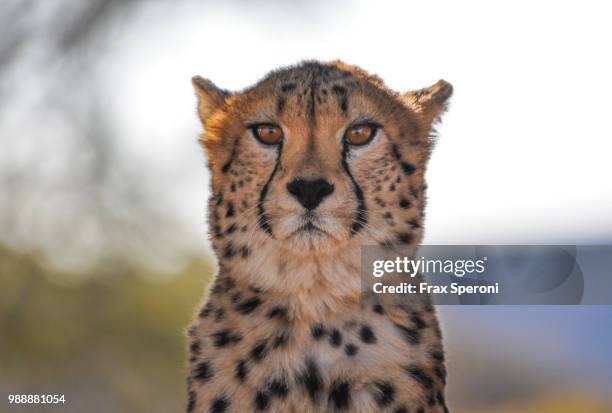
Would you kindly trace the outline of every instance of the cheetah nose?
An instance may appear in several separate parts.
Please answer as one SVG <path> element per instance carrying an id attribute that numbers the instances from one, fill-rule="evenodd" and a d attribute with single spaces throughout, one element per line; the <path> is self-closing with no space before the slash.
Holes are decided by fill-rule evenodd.
<path id="1" fill-rule="evenodd" d="M 334 186 L 324 179 L 312 179 L 297 178 L 287 184 L 287 191 L 296 198 L 305 209 L 310 210 L 314 210 L 322 201 L 326 197 L 334 192 Z"/>

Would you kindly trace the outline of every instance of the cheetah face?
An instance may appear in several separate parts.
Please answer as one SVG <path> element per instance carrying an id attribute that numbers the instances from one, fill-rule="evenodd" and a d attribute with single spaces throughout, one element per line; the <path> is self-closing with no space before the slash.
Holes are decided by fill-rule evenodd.
<path id="1" fill-rule="evenodd" d="M 442 80 L 433 87 L 401 95 L 387 89 L 381 80 L 358 69 L 338 62 L 330 64 L 309 63 L 275 72 L 245 91 L 233 94 L 217 88 L 209 81 L 196 77 L 194 83 L 199 99 L 199 113 L 206 129 L 202 141 L 208 152 L 212 177 L 211 224 L 214 238 L 227 248 L 229 241 L 233 254 L 257 249 L 259 245 L 273 243 L 280 249 L 302 254 L 325 253 L 354 244 L 373 244 L 414 243 L 420 241 L 422 214 L 425 199 L 423 176 L 431 145 L 431 126 L 444 108 L 453 88 Z"/>

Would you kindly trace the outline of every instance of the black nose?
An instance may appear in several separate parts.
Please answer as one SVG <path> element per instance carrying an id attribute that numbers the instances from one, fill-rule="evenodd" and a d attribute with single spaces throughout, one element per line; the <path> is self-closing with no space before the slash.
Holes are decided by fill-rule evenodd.
<path id="1" fill-rule="evenodd" d="M 299 201 L 302 206 L 308 210 L 313 210 L 321 203 L 324 198 L 331 194 L 334 190 L 334 186 L 325 180 L 321 179 L 308 180 L 303 178 L 297 178 L 287 184 L 287 191 L 291 194 Z"/>

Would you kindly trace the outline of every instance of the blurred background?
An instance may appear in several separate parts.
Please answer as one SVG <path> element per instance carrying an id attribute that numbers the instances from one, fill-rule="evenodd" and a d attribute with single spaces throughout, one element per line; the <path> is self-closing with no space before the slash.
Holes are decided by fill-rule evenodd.
<path id="1" fill-rule="evenodd" d="M 603 2 L 410 2 L 231 0 L 222 2 L 118 0 L 58 1 L 5 0 L 0 3 L 0 396 L 0 412 L 15 411 L 6 402 L 7 393 L 65 393 L 68 404 L 60 408 L 26 408 L 22 411 L 153 412 L 182 411 L 184 402 L 185 347 L 183 333 L 215 269 L 206 236 L 205 207 L 209 188 L 204 156 L 196 142 L 199 129 L 190 77 L 199 73 L 226 89 L 241 89 L 255 82 L 273 68 L 311 58 L 326 60 L 340 58 L 378 74 L 399 91 L 421 88 L 445 77 L 456 87 L 428 172 L 429 192 L 425 244 L 612 244 L 612 142 L 609 96 L 612 92 L 612 55 L 606 52 L 612 32 L 608 21 L 612 7 Z M 612 307 L 440 307 L 449 357 L 449 400 L 454 412 L 612 412 Z"/>

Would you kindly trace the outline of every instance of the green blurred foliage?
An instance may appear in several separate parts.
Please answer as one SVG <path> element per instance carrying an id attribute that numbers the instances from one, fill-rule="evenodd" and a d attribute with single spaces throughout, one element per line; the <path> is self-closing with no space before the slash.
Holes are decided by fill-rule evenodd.
<path id="1" fill-rule="evenodd" d="M 212 264 L 201 258 L 194 258 L 189 266 L 173 274 L 156 273 L 120 259 L 101 263 L 95 268 L 82 274 L 66 273 L 51 269 L 37 255 L 14 251 L 0 246 L 0 397 L 0 413 L 17 412 L 152 412 L 184 412 L 185 395 L 186 352 L 185 331 L 199 304 L 214 271 Z M 515 401 L 482 403 L 488 398 L 474 394 L 466 394 L 461 378 L 469 374 L 471 380 L 481 384 L 472 388 L 485 393 L 493 377 L 462 367 L 458 359 L 467 357 L 461 349 L 449 349 L 455 360 L 450 382 L 451 404 L 455 413 L 557 413 L 574 412 L 597 413 L 612 412 L 612 405 L 598 399 L 597 395 L 567 392 L 550 394 L 536 385 L 531 395 L 519 397 Z M 7 393 L 20 394 L 66 394 L 65 406 L 9 407 L 6 401 Z M 507 369 L 506 374 L 517 375 L 516 370 Z M 481 399 L 475 406 L 469 401 Z"/>
<path id="2" fill-rule="evenodd" d="M 124 262 L 104 263 L 89 273 L 78 276 L 59 273 L 46 267 L 36 256 L 0 248 L 0 391 L 4 393 L 65 393 L 69 411 L 158 412 L 182 411 L 185 397 L 185 329 L 201 299 L 213 271 L 211 264 L 203 260 L 194 260 L 188 267 L 176 274 L 153 274 Z M 0 402 L 0 412 L 5 404 Z"/>

